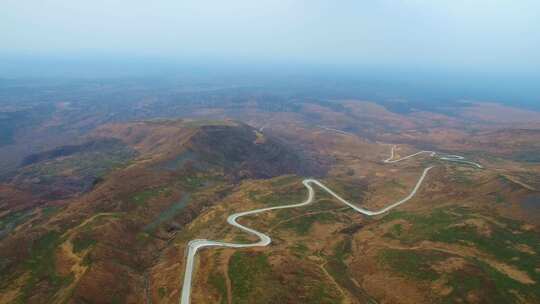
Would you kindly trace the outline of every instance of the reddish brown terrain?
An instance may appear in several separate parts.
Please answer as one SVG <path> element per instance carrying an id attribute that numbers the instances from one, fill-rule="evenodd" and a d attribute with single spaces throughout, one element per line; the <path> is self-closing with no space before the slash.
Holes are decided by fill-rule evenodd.
<path id="1" fill-rule="evenodd" d="M 275 109 L 271 112 L 255 105 L 236 108 L 199 107 L 193 119 L 162 119 L 101 122 L 70 145 L 61 145 L 25 156 L 18 167 L 6 174 L 0 187 L 0 303 L 179 303 L 187 242 L 197 238 L 253 243 L 255 238 L 231 227 L 225 220 L 230 213 L 303 201 L 308 193 L 301 182 L 304 177 L 315 177 L 348 200 L 368 209 L 379 209 L 408 195 L 425 166 L 435 166 L 413 200 L 383 215 L 368 217 L 358 214 L 317 189 L 315 203 L 305 207 L 265 213 L 244 218 L 238 221 L 273 237 L 271 246 L 253 249 L 206 249 L 198 254 L 191 303 L 538 303 L 540 299 L 540 113 L 478 102 L 443 113 L 421 110 L 399 114 L 373 102 L 348 100 L 323 103 L 299 102 L 296 111 Z M 385 164 L 392 145 L 397 145 L 396 159 L 423 150 L 462 155 L 483 165 L 483 169 L 422 155 L 394 164 Z M 500 119 L 511 111 L 513 119 Z M 42 123 L 49 127 L 56 119 Z"/>

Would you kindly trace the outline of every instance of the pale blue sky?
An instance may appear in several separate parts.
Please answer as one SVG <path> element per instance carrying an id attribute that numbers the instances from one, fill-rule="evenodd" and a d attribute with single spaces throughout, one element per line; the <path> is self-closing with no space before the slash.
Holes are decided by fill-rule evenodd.
<path id="1" fill-rule="evenodd" d="M 1 0 L 0 5 L 0 53 L 11 54 L 71 55 L 86 54 L 94 55 L 145 56 L 185 60 L 191 58 L 219 58 L 233 60 L 271 60 L 323 64 L 362 64 L 464 68 L 488 68 L 498 70 L 533 70 L 540 68 L 540 1 L 536 0 L 276 0 L 154 0 L 96 0 L 88 1 L 66 0 Z"/>

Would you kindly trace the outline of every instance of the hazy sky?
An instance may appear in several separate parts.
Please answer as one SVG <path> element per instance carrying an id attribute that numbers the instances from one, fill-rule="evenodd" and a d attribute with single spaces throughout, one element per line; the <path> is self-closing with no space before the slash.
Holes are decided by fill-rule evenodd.
<path id="1" fill-rule="evenodd" d="M 429 66 L 536 70 L 540 69 L 540 0 L 284 0 L 153 0 L 97 0 L 87 1 L 65 0 L 1 0 L 0 5 L 0 52 L 6 54 L 132 55 L 180 59 L 199 58 L 218 58 L 241 60 L 270 60 L 330 64 L 377 64 L 409 66 Z"/>

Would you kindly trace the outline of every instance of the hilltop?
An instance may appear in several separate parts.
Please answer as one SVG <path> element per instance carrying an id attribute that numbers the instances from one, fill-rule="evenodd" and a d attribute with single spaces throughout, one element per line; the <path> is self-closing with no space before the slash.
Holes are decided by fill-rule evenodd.
<path id="1" fill-rule="evenodd" d="M 4 187 L 1 193 L 12 200 L 2 202 L 4 210 L 17 211 L 2 227 L 1 257 L 2 265 L 1 289 L 12 291 L 2 295 L 0 302 L 18 301 L 27 303 L 73 299 L 77 301 L 106 302 L 115 296 L 133 296 L 141 293 L 141 283 L 172 236 L 206 209 L 221 203 L 221 199 L 244 180 L 269 178 L 290 174 L 323 174 L 324 170 L 316 164 L 305 161 L 300 152 L 271 136 L 264 135 L 248 125 L 233 121 L 211 121 L 161 120 L 105 125 L 94 132 L 81 144 L 61 147 L 28 157 Z M 101 289 L 119 275 L 125 278 L 126 284 L 119 290 L 113 285 L 110 292 Z M 33 195 L 42 198 L 29 205 L 18 203 Z M 63 189 L 63 193 L 53 193 L 53 189 Z M 116 163 L 111 160 L 112 156 L 117 156 Z M 22 190 L 15 190 L 11 185 L 15 185 Z M 45 179 L 42 172 L 49 172 Z"/>

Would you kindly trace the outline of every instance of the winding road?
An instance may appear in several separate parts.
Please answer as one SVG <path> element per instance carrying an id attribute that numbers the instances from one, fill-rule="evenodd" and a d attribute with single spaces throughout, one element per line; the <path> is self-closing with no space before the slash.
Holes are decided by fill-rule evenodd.
<path id="1" fill-rule="evenodd" d="M 187 252 L 187 258 L 180 302 L 182 304 L 189 304 L 190 300 L 193 272 L 197 252 L 204 248 L 213 247 L 243 248 L 268 246 L 271 242 L 271 238 L 267 235 L 263 233 L 237 223 L 237 219 L 244 216 L 275 210 L 301 207 L 309 205 L 313 202 L 315 194 L 314 185 L 325 191 L 342 203 L 350 207 L 356 211 L 367 216 L 373 216 L 382 214 L 408 201 L 413 198 L 424 181 L 428 173 L 434 166 L 431 166 L 424 169 L 416 184 L 410 193 L 404 198 L 379 210 L 372 211 L 357 206 L 349 202 L 341 197 L 319 181 L 314 179 L 304 179 L 302 182 L 308 191 L 307 199 L 301 203 L 257 209 L 233 214 L 227 218 L 227 222 L 231 225 L 260 238 L 258 242 L 246 244 L 222 242 L 204 239 L 196 239 L 189 242 Z M 396 163 L 416 156 L 422 154 L 428 154 L 432 157 L 436 157 L 439 153 L 432 151 L 421 151 L 398 159 L 394 159 L 396 146 L 392 146 L 390 157 L 382 162 L 387 163 Z M 455 155 L 443 155 L 438 158 L 443 160 L 468 164 L 479 168 L 483 168 L 481 165 L 464 159 L 464 157 Z"/>
<path id="2" fill-rule="evenodd" d="M 391 154 L 389 158 L 383 161 L 385 163 L 396 163 L 421 154 L 428 154 L 432 157 L 434 157 L 439 153 L 432 151 L 421 151 L 398 159 L 394 159 L 396 146 L 394 145 L 391 150 Z M 465 160 L 465 157 L 457 155 L 444 155 L 440 157 L 439 158 L 439 159 L 448 161 L 457 162 L 468 164 L 480 169 L 484 169 L 482 168 L 484 167 L 477 163 Z"/>

